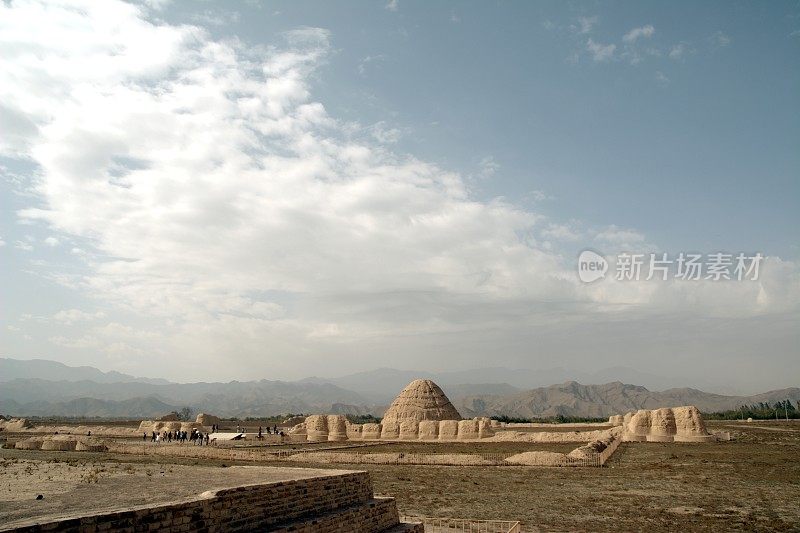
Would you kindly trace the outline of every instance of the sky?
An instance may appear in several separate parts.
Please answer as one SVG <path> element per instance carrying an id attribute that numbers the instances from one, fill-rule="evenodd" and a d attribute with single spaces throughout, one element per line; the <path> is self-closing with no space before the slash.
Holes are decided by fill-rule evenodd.
<path id="1" fill-rule="evenodd" d="M 46 359 L 180 381 L 215 381 L 335 376 L 382 367 L 436 371 L 500 366 L 539 369 L 561 367 L 589 373 L 616 365 L 725 391 L 756 392 L 800 384 L 800 5 L 796 2 L 432 2 L 401 0 L 382 2 L 57 2 L 0 2 L 0 356 Z M 757 276 L 744 279 L 678 279 L 671 269 L 666 279 L 615 279 L 621 253 L 676 257 L 682 253 L 763 255 Z M 589 284 L 579 280 L 577 258 L 588 249 L 609 260 L 608 275 Z"/>

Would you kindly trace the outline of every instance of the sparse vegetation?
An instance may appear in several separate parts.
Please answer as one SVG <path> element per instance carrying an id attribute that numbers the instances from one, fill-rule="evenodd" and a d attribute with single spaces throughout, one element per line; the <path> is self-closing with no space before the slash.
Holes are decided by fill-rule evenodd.
<path id="1" fill-rule="evenodd" d="M 101 470 L 97 468 L 91 468 L 88 472 L 84 473 L 81 477 L 81 482 L 89 484 L 98 483 L 100 478 L 100 474 Z"/>
<path id="2" fill-rule="evenodd" d="M 269 425 L 280 425 L 286 420 L 295 417 L 304 417 L 309 415 L 301 414 L 294 414 L 290 413 L 286 414 L 271 416 L 249 416 L 242 419 L 240 418 L 234 418 L 220 419 L 224 422 L 229 422 L 235 424 L 238 422 L 259 423 L 264 426 Z"/>
<path id="3" fill-rule="evenodd" d="M 380 423 L 382 419 L 380 417 L 376 417 L 370 414 L 364 415 L 346 415 L 347 420 L 353 424 L 376 423 Z"/>
<path id="4" fill-rule="evenodd" d="M 555 424 L 574 423 L 598 423 L 607 422 L 609 418 L 590 417 L 568 416 L 560 414 L 552 417 L 530 418 L 511 417 L 504 415 L 496 416 L 491 416 L 491 419 L 504 423 L 551 423 Z"/>
<path id="5" fill-rule="evenodd" d="M 172 411 L 170 414 L 180 421 L 191 421 L 193 412 L 191 408 L 186 406 L 178 411 Z"/>

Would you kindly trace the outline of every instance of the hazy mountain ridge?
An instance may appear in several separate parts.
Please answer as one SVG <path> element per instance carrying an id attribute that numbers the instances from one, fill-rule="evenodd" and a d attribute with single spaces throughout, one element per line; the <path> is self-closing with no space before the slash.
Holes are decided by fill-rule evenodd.
<path id="1" fill-rule="evenodd" d="M 145 418 L 150 419 L 160 417 L 169 412 L 179 410 L 179 407 L 167 404 L 155 398 L 147 397 L 119 401 L 101 400 L 93 398 L 77 398 L 72 400 L 60 402 L 45 401 L 24 403 L 20 403 L 13 400 L 0 399 L 0 412 L 14 414 L 19 416 L 90 417 L 115 418 Z"/>
<path id="2" fill-rule="evenodd" d="M 616 382 L 599 385 L 584 385 L 571 381 L 562 384 L 534 389 L 509 396 L 483 395 L 465 396 L 454 402 L 463 416 L 487 416 L 502 415 L 529 418 L 563 415 L 567 416 L 604 417 L 639 409 L 650 409 L 668 406 L 695 405 L 702 411 L 709 412 L 735 409 L 742 405 L 762 402 L 773 403 L 787 399 L 797 402 L 800 398 L 800 388 L 786 388 L 750 396 L 728 396 L 704 392 L 690 388 L 670 389 L 663 391 L 651 391 L 644 387 Z"/>
<path id="3" fill-rule="evenodd" d="M 53 413 L 61 413 L 67 404 L 81 398 L 92 398 L 107 404 L 110 412 L 117 412 L 117 405 L 126 402 L 130 405 L 135 405 L 134 400 L 141 401 L 145 399 L 161 402 L 169 412 L 177 406 L 188 406 L 223 416 L 254 416 L 270 414 L 328 412 L 334 404 L 366 406 L 368 402 L 358 394 L 327 383 L 318 384 L 271 381 L 266 380 L 247 382 L 174 384 L 157 385 L 146 383 L 126 383 L 110 384 L 87 381 L 51 381 L 39 379 L 16 379 L 0 384 L 0 401 L 13 401 L 17 405 L 14 414 L 31 416 L 46 413 L 48 404 L 52 405 Z M 112 414 L 89 415 L 72 409 L 70 416 L 144 416 L 152 410 L 143 410 L 139 415 L 134 409 L 122 415 Z M 5 407 L 3 412 L 13 412 Z"/>
<path id="4" fill-rule="evenodd" d="M 311 377 L 300 381 L 318 383 L 331 383 L 346 389 L 357 391 L 371 401 L 378 404 L 388 404 L 394 398 L 394 394 L 414 379 L 420 378 L 433 380 L 450 396 L 456 397 L 464 393 L 463 389 L 467 386 L 473 388 L 467 395 L 487 395 L 498 394 L 497 386 L 502 384 L 508 387 L 502 394 L 510 395 L 516 392 L 571 381 L 596 384 L 613 382 L 636 383 L 651 390 L 663 390 L 673 388 L 677 385 L 699 388 L 709 388 L 708 384 L 700 380 L 684 377 L 660 376 L 625 367 L 612 367 L 593 372 L 583 372 L 559 367 L 540 369 L 516 369 L 501 367 L 486 367 L 486 368 L 439 372 L 423 372 L 383 368 L 332 378 Z"/>
<path id="5" fill-rule="evenodd" d="M 137 377 L 115 371 L 105 372 L 91 366 L 69 366 L 56 361 L 42 359 L 20 360 L 9 358 L 0 358 L 0 383 L 17 379 L 36 378 L 57 381 L 78 381 L 85 380 L 100 383 L 125 383 L 132 382 L 137 383 L 168 384 L 168 380 L 157 378 L 149 378 Z"/>
<path id="6" fill-rule="evenodd" d="M 704 392 L 694 388 L 671 388 L 658 392 L 639 385 L 625 384 L 618 380 L 603 384 L 583 385 L 574 380 L 538 388 L 517 386 L 537 372 L 495 368 L 442 373 L 419 372 L 391 369 L 380 369 L 332 379 L 312 377 L 293 382 L 268 380 L 220 383 L 172 383 L 110 372 L 106 373 L 90 367 L 70 367 L 55 362 L 0 359 L 0 370 L 12 369 L 16 374 L 0 374 L 0 412 L 20 416 L 83 416 L 149 418 L 186 406 L 221 416 L 260 416 L 293 413 L 381 414 L 396 394 L 416 377 L 436 380 L 464 417 L 501 415 L 529 418 L 558 415 L 604 417 L 636 409 L 692 404 L 704 411 L 735 409 L 741 405 L 763 402 L 773 403 L 785 399 L 800 400 L 800 388 L 789 388 L 748 396 L 730 396 Z M 100 376 L 103 380 L 123 375 L 123 382 L 101 382 L 83 379 L 87 375 Z M 53 369 L 66 367 L 57 380 L 41 378 L 52 375 Z M 552 376 L 563 371 L 559 369 L 541 374 Z M 40 376 L 20 378 L 13 375 L 36 376 L 41 369 Z M 458 381 L 462 379 L 476 379 L 474 383 Z"/>

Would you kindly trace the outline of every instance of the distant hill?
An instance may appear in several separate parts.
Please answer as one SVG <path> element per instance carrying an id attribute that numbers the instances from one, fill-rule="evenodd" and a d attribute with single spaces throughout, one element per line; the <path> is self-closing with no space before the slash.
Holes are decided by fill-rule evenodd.
<path id="1" fill-rule="evenodd" d="M 702 411 L 708 412 L 735 409 L 742 405 L 763 402 L 771 403 L 787 399 L 797 402 L 800 398 L 800 388 L 788 388 L 750 396 L 728 396 L 710 393 L 690 388 L 676 388 L 659 392 L 651 391 L 644 387 L 615 382 L 598 385 L 583 385 L 574 381 L 538 388 L 511 395 L 468 395 L 453 401 L 463 416 L 482 416 L 505 415 L 515 417 L 530 418 L 563 415 L 567 416 L 602 417 L 639 409 L 650 409 L 667 406 L 695 405 Z"/>
<path id="2" fill-rule="evenodd" d="M 141 383 L 164 384 L 169 383 L 168 380 L 136 377 L 114 371 L 104 372 L 94 367 L 84 366 L 73 367 L 54 361 L 41 359 L 21 360 L 6 358 L 0 358 L 0 382 L 6 382 L 16 379 L 35 378 L 54 381 L 78 381 L 87 380 L 99 383 L 125 383 L 132 382 Z"/>
<path id="3" fill-rule="evenodd" d="M 559 367 L 542 369 L 519 369 L 500 367 L 488 367 L 484 368 L 441 372 L 424 372 L 383 368 L 332 378 L 311 377 L 300 381 L 312 383 L 329 383 L 357 392 L 376 404 L 387 405 L 401 389 L 414 379 L 431 379 L 439 385 L 448 396 L 500 394 L 505 395 L 568 381 L 575 381 L 591 384 L 598 384 L 620 381 L 626 383 L 636 383 L 653 390 L 661 390 L 679 386 L 691 386 L 697 388 L 709 388 L 701 381 L 692 381 L 687 377 L 663 376 L 641 372 L 625 367 L 615 367 L 603 369 L 596 372 L 582 372 Z M 503 391 L 497 390 L 500 386 L 507 388 Z"/>
<path id="4" fill-rule="evenodd" d="M 21 404 L 12 400 L 0 400 L 0 413 L 13 413 L 21 416 L 86 417 L 145 419 L 152 419 L 180 409 L 177 407 L 163 402 L 155 398 L 149 397 L 147 398 L 135 398 L 121 401 L 101 400 L 93 398 L 77 398 L 72 400 L 60 402 L 33 402 Z"/>
<path id="5" fill-rule="evenodd" d="M 784 389 L 751 396 L 733 396 L 709 393 L 693 388 L 669 388 L 658 393 L 641 385 L 624 384 L 621 380 L 597 384 L 584 385 L 575 381 L 535 388 L 533 384 L 567 373 L 562 369 L 541 371 L 494 368 L 439 373 L 419 372 L 384 368 L 331 379 L 314 377 L 292 382 L 267 380 L 220 383 L 171 383 L 164 380 L 140 378 L 114 372 L 105 372 L 89 367 L 73 367 L 46 360 L 21 361 L 7 358 L 0 360 L 0 413 L 21 416 L 85 416 L 145 418 L 157 416 L 184 407 L 228 417 L 266 416 L 293 413 L 332 413 L 380 416 L 394 397 L 414 378 L 428 378 L 438 383 L 462 415 L 466 417 L 500 415 L 529 418 L 560 415 L 602 417 L 637 409 L 692 404 L 704 411 L 735 409 L 741 405 L 763 402 L 773 403 L 785 399 L 800 400 L 800 388 Z M 597 378 L 610 374 L 647 377 L 629 369 L 608 369 L 593 375 Z"/>
<path id="6" fill-rule="evenodd" d="M 17 379 L 3 383 L 0 387 L 0 401 L 14 401 L 17 409 L 4 408 L 1 412 L 29 416 L 47 411 L 47 403 L 60 412 L 64 408 L 64 404 L 80 398 L 90 398 L 108 402 L 109 410 L 107 415 L 99 414 L 91 416 L 118 416 L 109 414 L 117 409 L 114 403 L 150 397 L 163 403 L 168 413 L 175 407 L 187 406 L 221 416 L 262 416 L 292 413 L 330 412 L 334 404 L 359 406 L 354 412 L 367 410 L 368 402 L 358 394 L 330 384 L 312 384 L 262 380 L 249 382 L 169 384 L 129 383 L 97 383 L 90 381 L 67 382 L 36 379 Z M 143 408 L 140 415 L 133 410 L 131 416 L 143 416 L 151 410 Z M 78 409 L 72 416 L 90 416 Z M 91 407 L 96 413 L 100 409 L 99 405 Z"/>

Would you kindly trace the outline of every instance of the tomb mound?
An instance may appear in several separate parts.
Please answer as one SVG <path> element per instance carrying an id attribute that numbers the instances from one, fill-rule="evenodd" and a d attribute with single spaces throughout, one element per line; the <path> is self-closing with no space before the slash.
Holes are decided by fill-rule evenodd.
<path id="1" fill-rule="evenodd" d="M 439 386 L 430 380 L 417 379 L 413 381 L 401 391 L 384 414 L 382 424 L 398 424 L 411 421 L 418 422 L 429 420 L 437 421 L 446 420 L 461 420 L 461 416 Z"/>

